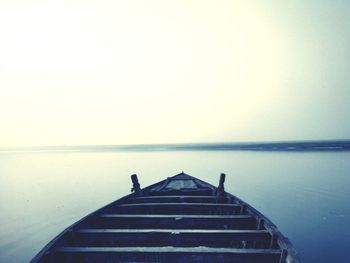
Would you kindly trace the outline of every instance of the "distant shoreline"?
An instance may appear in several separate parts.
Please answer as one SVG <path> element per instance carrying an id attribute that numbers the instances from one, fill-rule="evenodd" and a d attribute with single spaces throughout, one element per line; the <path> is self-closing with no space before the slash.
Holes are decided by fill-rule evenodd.
<path id="1" fill-rule="evenodd" d="M 319 152 L 350 151 L 350 140 L 330 140 L 326 141 L 296 141 L 274 142 L 231 142 L 225 143 L 192 143 L 170 144 L 146 144 L 124 145 L 93 145 L 71 146 L 53 146 L 31 147 L 0 147 L 0 153 L 3 152 L 118 152 L 122 151 L 139 152 L 162 151 L 267 151 L 302 152 L 308 151 Z"/>

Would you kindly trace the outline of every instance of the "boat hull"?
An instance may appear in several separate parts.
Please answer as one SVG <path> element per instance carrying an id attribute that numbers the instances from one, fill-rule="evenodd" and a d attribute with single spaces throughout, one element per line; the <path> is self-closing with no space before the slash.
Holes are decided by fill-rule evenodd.
<path id="1" fill-rule="evenodd" d="M 55 262 L 201 262 L 231 262 L 250 263 L 257 262 L 296 263 L 300 262 L 296 252 L 289 240 L 283 236 L 272 222 L 258 211 L 235 196 L 224 191 L 225 175 L 221 176 L 218 188 L 184 173 L 180 173 L 163 181 L 142 189 L 136 176 L 132 176 L 134 193 L 124 197 L 92 213 L 66 229 L 39 252 L 37 256 L 33 258 L 32 263 Z"/>

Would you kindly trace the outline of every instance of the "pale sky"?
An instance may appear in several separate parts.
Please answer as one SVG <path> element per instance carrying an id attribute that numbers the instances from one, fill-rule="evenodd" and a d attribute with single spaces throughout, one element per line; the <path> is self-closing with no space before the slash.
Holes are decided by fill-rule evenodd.
<path id="1" fill-rule="evenodd" d="M 321 139 L 350 139 L 350 1 L 273 1 L 217 1 L 150 1 L 116 0 L 82 1 L 72 0 L 62 1 L 0 0 L 0 146 L 71 145 L 198 142 Z"/>

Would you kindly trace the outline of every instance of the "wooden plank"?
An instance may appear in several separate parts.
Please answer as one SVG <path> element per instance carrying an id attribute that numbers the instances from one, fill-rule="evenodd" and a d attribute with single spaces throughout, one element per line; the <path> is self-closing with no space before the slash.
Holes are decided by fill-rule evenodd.
<path id="1" fill-rule="evenodd" d="M 165 206 L 163 205 L 170 206 L 199 206 L 213 208 L 219 207 L 220 208 L 224 207 L 235 208 L 240 208 L 240 205 L 234 204 L 226 204 L 208 203 L 186 203 L 182 204 L 174 203 L 146 203 L 144 204 L 122 204 L 118 206 L 121 207 L 139 207 L 158 206 Z"/>
<path id="2" fill-rule="evenodd" d="M 244 234 L 242 235 L 249 234 L 268 234 L 270 233 L 266 230 L 215 230 L 207 229 L 203 230 L 199 229 L 175 229 L 177 230 L 171 229 L 92 229 L 86 228 L 88 229 L 80 229 L 74 232 L 83 233 L 140 233 L 138 234 L 151 233 L 158 232 L 163 233 L 180 234 L 185 233 L 192 234 L 190 233 L 211 234 Z"/>
<path id="3" fill-rule="evenodd" d="M 80 229 L 73 233 L 72 232 L 71 241 L 69 245 L 74 246 L 160 246 L 189 246 L 226 247 L 242 248 L 247 244 L 243 242 L 260 242 L 260 244 L 266 244 L 264 248 L 268 248 L 269 244 L 270 236 L 269 232 L 265 230 L 197 230 L 181 229 L 177 230 L 171 229 L 89 229 Z"/>
<path id="4" fill-rule="evenodd" d="M 148 196 L 136 197 L 132 199 L 151 199 L 151 200 L 159 198 L 192 198 L 196 199 L 205 198 L 214 199 L 217 197 L 213 195 L 191 196 L 193 195 L 164 195 L 162 196 Z"/>
<path id="5" fill-rule="evenodd" d="M 76 263 L 83 262 L 169 262 L 229 262 L 252 263 L 256 262 L 263 263 L 275 263 L 279 262 L 281 251 L 279 250 L 265 249 L 244 249 L 222 248 L 194 247 L 187 248 L 175 247 L 61 247 L 56 250 L 50 258 L 53 259 L 57 262 L 63 262 L 69 260 Z"/>
<path id="6" fill-rule="evenodd" d="M 89 224 L 83 227 L 86 228 L 119 228 L 140 229 L 151 228 L 164 229 L 168 228 L 175 229 L 249 229 L 256 229 L 256 221 L 254 217 L 249 215 L 154 215 L 132 214 L 128 215 L 112 214 L 105 214 L 91 219 Z"/>
<path id="7" fill-rule="evenodd" d="M 138 218 L 190 218 L 194 219 L 198 218 L 203 219 L 228 219 L 247 218 L 254 218 L 253 216 L 249 215 L 200 215 L 180 214 L 173 214 L 169 215 L 165 214 L 154 214 L 150 215 L 144 214 L 101 214 L 100 217 L 104 217 L 123 218 L 133 218 L 137 217 Z"/>
<path id="8" fill-rule="evenodd" d="M 182 253 L 190 252 L 191 253 L 211 253 L 215 254 L 228 253 L 237 254 L 235 253 L 248 254 L 268 254 L 281 255 L 281 250 L 277 249 L 243 249 L 221 248 L 199 247 L 192 247 L 188 248 L 176 247 L 169 246 L 167 247 L 60 247 L 55 251 L 64 252 L 90 252 L 94 253 L 107 252 L 127 252 L 136 253 L 140 252 L 151 253 L 165 253 L 169 252 Z"/>
<path id="9" fill-rule="evenodd" d="M 128 203 L 185 203 L 217 203 L 216 196 L 188 196 L 178 195 L 176 196 L 149 196 L 132 198 L 126 201 Z"/>
<path id="10" fill-rule="evenodd" d="M 125 214 L 135 213 L 144 214 L 194 214 L 213 215 L 217 214 L 220 215 L 229 215 L 240 214 L 241 210 L 241 206 L 236 204 L 228 204 L 206 203 L 142 203 L 140 204 L 124 204 L 112 207 L 112 212 L 116 213 Z"/>
<path id="11" fill-rule="evenodd" d="M 193 190 L 186 189 L 182 189 L 180 190 L 170 190 L 157 192 L 157 191 L 148 192 L 147 194 L 150 196 L 155 196 L 174 195 L 188 195 L 197 196 L 210 195 L 212 194 L 214 189 L 196 189 L 198 190 L 191 189 Z"/>

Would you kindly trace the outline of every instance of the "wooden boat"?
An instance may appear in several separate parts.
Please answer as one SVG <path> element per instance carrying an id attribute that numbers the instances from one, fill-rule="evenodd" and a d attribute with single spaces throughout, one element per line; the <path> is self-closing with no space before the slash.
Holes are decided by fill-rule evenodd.
<path id="1" fill-rule="evenodd" d="M 133 188 L 132 193 L 92 213 L 66 229 L 54 239 L 32 259 L 31 263 L 54 262 L 228 262 L 251 263 L 255 262 L 264 263 L 296 263 L 300 262 L 296 252 L 288 239 L 281 234 L 272 222 L 255 209 L 235 196 L 224 191 L 225 174 L 221 174 L 219 186 L 214 186 L 182 172 L 177 175 L 145 188 L 141 189 L 136 175 L 132 175 Z"/>

